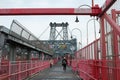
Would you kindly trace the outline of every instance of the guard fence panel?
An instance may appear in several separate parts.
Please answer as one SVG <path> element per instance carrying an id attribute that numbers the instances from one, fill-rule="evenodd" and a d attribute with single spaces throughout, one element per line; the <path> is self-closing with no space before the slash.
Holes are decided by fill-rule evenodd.
<path id="1" fill-rule="evenodd" d="M 31 60 L 29 61 L 11 61 L 13 62 L 7 61 L 2 61 L 0 67 L 0 80 L 22 80 L 32 75 L 37 73 L 38 72 L 47 68 L 49 68 L 50 65 L 48 60 Z"/>

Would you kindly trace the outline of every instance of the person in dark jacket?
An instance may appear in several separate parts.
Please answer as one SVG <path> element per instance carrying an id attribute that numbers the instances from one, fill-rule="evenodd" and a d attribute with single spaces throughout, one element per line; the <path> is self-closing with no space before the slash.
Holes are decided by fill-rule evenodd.
<path id="1" fill-rule="evenodd" d="M 62 61 L 63 70 L 66 71 L 67 61 L 65 56 Z"/>

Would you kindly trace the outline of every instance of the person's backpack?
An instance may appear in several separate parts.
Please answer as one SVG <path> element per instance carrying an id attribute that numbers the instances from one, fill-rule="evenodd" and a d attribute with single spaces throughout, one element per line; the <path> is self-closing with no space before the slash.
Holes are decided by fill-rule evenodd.
<path id="1" fill-rule="evenodd" d="M 62 64 L 66 64 L 66 60 L 64 60 L 63 59 Z"/>

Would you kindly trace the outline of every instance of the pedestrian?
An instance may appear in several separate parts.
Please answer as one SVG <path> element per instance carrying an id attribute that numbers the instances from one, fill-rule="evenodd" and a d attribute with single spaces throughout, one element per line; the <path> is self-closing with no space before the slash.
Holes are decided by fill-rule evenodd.
<path id="1" fill-rule="evenodd" d="M 70 67 L 72 63 L 72 56 L 70 54 L 70 60 L 69 58 L 70 63 Z"/>
<path id="2" fill-rule="evenodd" d="M 52 68 L 54 62 L 52 58 L 50 60 L 50 68 Z"/>
<path id="3" fill-rule="evenodd" d="M 67 61 L 65 56 L 62 61 L 63 70 L 66 71 Z"/>

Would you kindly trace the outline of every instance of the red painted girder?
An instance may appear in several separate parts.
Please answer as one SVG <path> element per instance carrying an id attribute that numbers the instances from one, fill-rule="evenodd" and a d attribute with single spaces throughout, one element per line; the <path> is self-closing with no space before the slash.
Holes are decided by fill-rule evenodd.
<path id="1" fill-rule="evenodd" d="M 1 9 L 0 10 L 0 15 L 87 15 L 98 16 L 99 14 L 99 17 L 103 15 L 115 2 L 116 1 L 118 0 L 106 0 L 105 4 L 101 7 L 101 9 L 97 6 L 96 5 L 91 8 L 85 8 L 87 9 L 83 8 L 78 8 L 80 9 L 76 8 L 15 8 L 9 9 L 10 8 L 7 9 L 3 9 L 5 8 Z"/>
<path id="2" fill-rule="evenodd" d="M 102 11 L 99 16 L 100 18 L 112 5 L 118 0 L 106 0 L 104 4 L 101 8 Z"/>
<path id="3" fill-rule="evenodd" d="M 116 32 L 120 37 L 120 26 L 117 24 L 115 22 L 109 15 L 105 13 L 104 16 L 105 18 L 111 26 Z"/>
<path id="4" fill-rule="evenodd" d="M 0 15 L 92 15 L 96 16 L 100 13 L 101 9 L 97 6 L 98 7 L 88 8 L 78 8 L 80 9 L 76 8 L 11 8 L 13 9 L 7 8 L 9 9 L 4 8 L 0 9 Z"/>
<path id="5" fill-rule="evenodd" d="M 117 13 L 115 14 L 120 14 L 120 9 L 119 11 L 114 11 Z"/>

